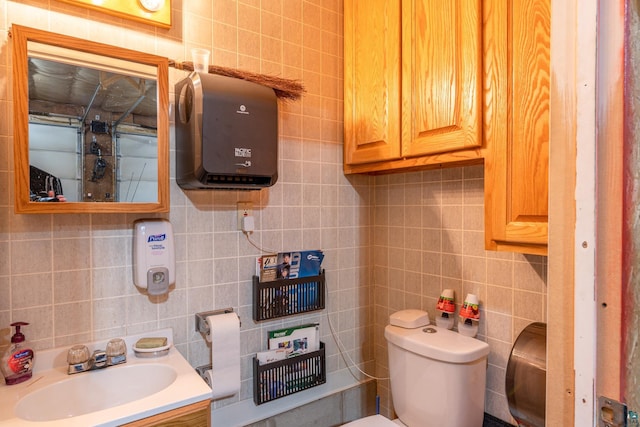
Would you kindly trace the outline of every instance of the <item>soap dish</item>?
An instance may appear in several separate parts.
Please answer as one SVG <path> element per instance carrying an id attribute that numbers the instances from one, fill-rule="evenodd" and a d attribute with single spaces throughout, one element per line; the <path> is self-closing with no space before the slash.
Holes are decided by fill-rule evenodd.
<path id="1" fill-rule="evenodd" d="M 171 347 L 171 343 L 161 347 L 149 348 L 140 348 L 133 346 L 134 353 L 136 357 L 141 358 L 152 358 L 159 357 L 167 355 Z"/>

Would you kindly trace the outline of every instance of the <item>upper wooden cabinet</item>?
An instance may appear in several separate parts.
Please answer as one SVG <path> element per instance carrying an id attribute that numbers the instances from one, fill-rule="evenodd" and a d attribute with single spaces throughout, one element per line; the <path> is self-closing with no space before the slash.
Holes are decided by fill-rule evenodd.
<path id="1" fill-rule="evenodd" d="M 548 223 L 548 179 L 550 60 L 550 0 L 463 0 L 431 2 L 424 0 L 345 0 L 344 173 L 379 173 L 480 162 L 485 163 L 485 245 L 487 249 L 546 255 Z"/>
<path id="2" fill-rule="evenodd" d="M 431 1 L 421 0 L 345 0 L 345 24 L 344 165 L 345 173 L 379 172 L 440 165 L 446 163 L 482 161 L 482 6 L 480 0 Z"/>
<path id="3" fill-rule="evenodd" d="M 550 53 L 550 0 L 493 0 L 485 3 L 484 19 L 485 71 L 487 78 L 485 101 L 485 117 L 484 138 L 491 142 L 485 156 L 485 241 L 487 249 L 511 251 L 547 255 L 548 207 Z"/>

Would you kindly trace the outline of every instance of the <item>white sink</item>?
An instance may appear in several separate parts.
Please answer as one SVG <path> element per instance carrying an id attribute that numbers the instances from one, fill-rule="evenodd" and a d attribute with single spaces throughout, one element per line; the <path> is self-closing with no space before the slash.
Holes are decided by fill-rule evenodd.
<path id="1" fill-rule="evenodd" d="M 82 415 L 113 407 L 149 396 L 164 389 L 173 383 L 177 376 L 176 371 L 168 365 L 156 364 L 146 364 L 142 365 L 122 365 L 99 370 L 75 374 L 67 379 L 46 386 L 28 394 L 19 400 L 15 408 L 16 415 L 22 419 L 32 421 L 50 421 Z"/>
<path id="2" fill-rule="evenodd" d="M 116 427 L 204 401 L 211 401 L 211 389 L 173 344 L 173 330 L 167 328 L 124 337 L 128 351 L 126 363 L 97 370 L 69 375 L 66 361 L 69 346 L 38 351 L 32 378 L 19 384 L 8 386 L 2 381 L 0 385 L 0 427 Z M 146 336 L 165 337 L 170 347 L 168 352 L 158 357 L 137 357 L 132 350 L 137 340 Z M 90 352 L 106 348 L 108 339 L 86 344 Z"/>

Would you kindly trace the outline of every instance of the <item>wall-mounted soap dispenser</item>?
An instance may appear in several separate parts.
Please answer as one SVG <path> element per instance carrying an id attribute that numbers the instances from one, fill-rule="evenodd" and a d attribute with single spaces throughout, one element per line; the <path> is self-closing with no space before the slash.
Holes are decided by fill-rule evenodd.
<path id="1" fill-rule="evenodd" d="M 175 284 L 175 259 L 173 230 L 170 221 L 163 219 L 145 219 L 134 222 L 133 269 L 134 282 L 137 287 L 147 290 L 149 295 L 159 295 L 167 293 L 170 285 Z"/>

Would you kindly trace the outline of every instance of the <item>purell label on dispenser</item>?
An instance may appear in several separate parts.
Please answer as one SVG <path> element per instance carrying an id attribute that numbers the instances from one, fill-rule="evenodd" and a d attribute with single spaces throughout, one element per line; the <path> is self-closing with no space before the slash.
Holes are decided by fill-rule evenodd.
<path id="1" fill-rule="evenodd" d="M 153 235 L 149 235 L 147 239 L 148 246 L 151 251 L 150 254 L 153 255 L 162 255 L 166 248 L 165 243 L 167 236 L 166 234 L 157 234 Z"/>
<path id="2" fill-rule="evenodd" d="M 438 301 L 436 309 L 442 311 L 449 313 L 453 313 L 455 310 L 455 304 L 453 298 L 449 298 L 441 295 Z"/>
<path id="3" fill-rule="evenodd" d="M 155 234 L 157 235 L 152 235 L 148 236 L 147 242 L 149 243 L 154 242 L 161 242 L 165 240 L 166 240 L 166 234 Z"/>
<path id="4" fill-rule="evenodd" d="M 480 315 L 479 312 L 479 308 L 478 304 L 473 304 L 466 301 L 465 301 L 460 311 L 460 316 L 469 319 L 475 320 L 479 320 Z"/>

